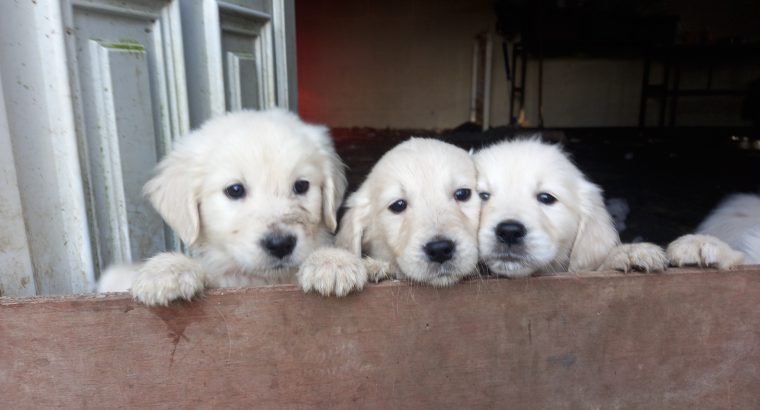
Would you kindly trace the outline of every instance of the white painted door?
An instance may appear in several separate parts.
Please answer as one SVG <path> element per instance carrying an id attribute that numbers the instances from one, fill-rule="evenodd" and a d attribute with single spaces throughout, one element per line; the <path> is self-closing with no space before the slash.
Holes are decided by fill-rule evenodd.
<path id="1" fill-rule="evenodd" d="M 43 294 L 79 292 L 91 289 L 99 271 L 111 264 L 141 260 L 163 250 L 180 248 L 178 242 L 140 192 L 157 162 L 169 150 L 174 140 L 211 117 L 240 108 L 295 107 L 295 63 L 292 0 L 223 1 L 205 0 L 39 0 L 33 5 L 16 2 L 0 2 L 0 35 L 7 40 L 0 44 L 0 73 L 5 89 L 9 130 L 18 184 L 0 185 L 18 187 L 17 192 L 3 192 L 3 197 L 20 197 L 27 237 L 17 239 L 28 242 L 35 282 L 31 289 Z M 27 122 L 37 112 L 40 124 Z M 45 130 L 56 130 L 62 137 L 54 138 Z M 48 220 L 56 222 L 50 230 Z"/>
<path id="2" fill-rule="evenodd" d="M 189 124 L 179 6 L 175 1 L 68 1 L 64 2 L 64 23 L 66 27 L 69 70 L 76 95 L 74 107 L 89 213 L 91 234 L 97 268 L 101 269 L 112 263 L 124 263 L 139 260 L 176 245 L 172 236 L 164 229 L 160 218 L 140 192 L 157 161 L 170 148 L 172 141 L 188 131 Z"/>
<path id="3" fill-rule="evenodd" d="M 210 0 L 181 0 L 185 54 L 188 63 L 187 69 L 190 99 L 191 124 L 193 129 L 209 118 L 230 110 L 267 108 L 275 106 L 296 110 L 296 96 L 294 10 L 293 0 L 238 0 L 232 1 Z"/>

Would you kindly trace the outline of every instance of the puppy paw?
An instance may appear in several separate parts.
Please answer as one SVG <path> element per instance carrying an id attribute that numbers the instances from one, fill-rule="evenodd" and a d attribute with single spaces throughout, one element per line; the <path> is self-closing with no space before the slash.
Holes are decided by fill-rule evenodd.
<path id="1" fill-rule="evenodd" d="M 364 257 L 362 260 L 367 272 L 368 278 L 376 283 L 388 279 L 392 279 L 396 277 L 393 275 L 390 263 L 369 257 Z"/>
<path id="2" fill-rule="evenodd" d="M 205 276 L 201 264 L 184 255 L 177 253 L 161 253 L 148 260 L 139 270 L 131 288 L 131 292 L 135 300 L 149 306 L 166 306 L 174 300 L 190 300 L 204 289 Z"/>
<path id="3" fill-rule="evenodd" d="M 665 270 L 668 265 L 668 259 L 664 250 L 660 247 L 654 244 L 648 243 L 636 243 L 619 245 L 612 249 L 606 258 L 599 270 L 616 270 L 624 272 L 638 271 L 639 272 L 660 272 Z"/>
<path id="4" fill-rule="evenodd" d="M 324 296 L 334 295 L 340 297 L 346 296 L 351 290 L 361 291 L 367 282 L 367 270 L 361 258 L 342 248 L 322 248 L 313 252 L 301 265 L 297 274 L 299 284 L 305 292 L 314 291 Z"/>
<path id="5" fill-rule="evenodd" d="M 744 254 L 733 249 L 723 241 L 715 237 L 707 235 L 688 234 L 681 237 L 670 243 L 667 248 L 667 255 L 672 266 L 685 266 L 694 265 L 702 267 L 716 267 L 722 270 L 726 270 L 743 263 L 744 259 Z"/>

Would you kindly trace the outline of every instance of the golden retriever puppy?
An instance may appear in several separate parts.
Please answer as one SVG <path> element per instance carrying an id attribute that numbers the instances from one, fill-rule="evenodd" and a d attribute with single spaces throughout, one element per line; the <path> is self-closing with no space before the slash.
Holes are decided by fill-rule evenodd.
<path id="1" fill-rule="evenodd" d="M 538 273 L 575 272 L 594 270 L 630 270 L 659 271 L 666 268 L 667 262 L 663 249 L 653 244 L 620 245 L 618 234 L 604 205 L 601 188 L 588 181 L 558 146 L 546 144 L 534 139 L 501 142 L 477 152 L 474 157 L 478 173 L 478 192 L 483 202 L 480 219 L 479 238 L 480 257 L 494 274 L 510 277 L 522 277 Z"/>
<path id="2" fill-rule="evenodd" d="M 760 264 L 760 195 L 754 194 L 735 194 L 722 201 L 699 226 L 696 234 L 685 235 L 677 239 L 668 246 L 668 254 L 671 264 L 677 266 L 695 265 L 723 269 L 728 269 L 743 263 Z"/>
<path id="3" fill-rule="evenodd" d="M 336 212 L 346 188 L 344 166 L 336 153 L 326 128 L 303 123 L 295 114 L 279 109 L 264 111 L 241 111 L 213 119 L 177 142 L 173 150 L 158 164 L 156 176 L 146 184 L 144 190 L 155 208 L 191 251 L 192 258 L 179 253 L 162 253 L 139 265 L 117 267 L 106 272 L 100 282 L 99 291 L 120 291 L 128 283 L 134 298 L 148 305 L 165 305 L 175 299 L 190 299 L 207 287 L 226 287 L 295 282 L 295 274 L 299 265 L 314 249 L 332 243 L 332 233 L 336 228 Z"/>
<path id="4" fill-rule="evenodd" d="M 302 267 L 299 273 L 304 290 L 341 296 L 353 289 L 361 289 L 369 278 L 388 275 L 436 286 L 448 286 L 474 272 L 478 261 L 477 232 L 480 201 L 473 193 L 476 185 L 476 168 L 467 152 L 455 146 L 438 140 L 413 138 L 398 145 L 388 152 L 377 162 L 362 185 L 347 201 L 348 210 L 342 219 L 335 243 L 350 252 L 326 249 L 315 252 Z M 360 267 L 362 254 L 370 257 L 363 261 L 366 269 Z"/>

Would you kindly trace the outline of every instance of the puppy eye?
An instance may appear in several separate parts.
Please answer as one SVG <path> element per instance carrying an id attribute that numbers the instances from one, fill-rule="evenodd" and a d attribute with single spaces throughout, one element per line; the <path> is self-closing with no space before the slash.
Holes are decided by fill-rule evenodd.
<path id="1" fill-rule="evenodd" d="M 234 200 L 241 199 L 245 197 L 246 193 L 244 186 L 241 184 L 234 184 L 225 188 L 224 192 L 227 197 Z"/>
<path id="2" fill-rule="evenodd" d="M 557 202 L 557 198 L 550 194 L 544 192 L 537 194 L 537 200 L 541 203 L 547 205 L 551 205 Z"/>
<path id="3" fill-rule="evenodd" d="M 294 183 L 293 190 L 296 194 L 301 195 L 306 193 L 309 189 L 310 185 L 309 181 L 303 180 L 299 180 Z"/>
<path id="4" fill-rule="evenodd" d="M 469 200 L 471 196 L 471 190 L 465 188 L 461 189 L 455 190 L 454 197 L 457 201 L 461 201 L 463 202 Z"/>
<path id="5" fill-rule="evenodd" d="M 479 196 L 483 201 L 487 201 L 490 197 L 491 194 L 488 192 L 481 192 L 480 191 Z"/>
<path id="6" fill-rule="evenodd" d="M 399 214 L 405 210 L 407 206 L 407 202 L 405 200 L 401 199 L 400 199 L 391 204 L 388 208 L 390 211 L 396 214 Z"/>

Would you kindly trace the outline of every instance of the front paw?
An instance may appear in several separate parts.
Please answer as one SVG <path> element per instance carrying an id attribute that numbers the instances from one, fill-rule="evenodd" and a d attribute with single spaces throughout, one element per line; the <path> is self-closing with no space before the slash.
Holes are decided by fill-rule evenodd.
<path id="1" fill-rule="evenodd" d="M 324 296 L 334 295 L 339 297 L 343 297 L 353 290 L 360 291 L 367 282 L 367 270 L 361 258 L 342 248 L 322 248 L 313 252 L 301 265 L 298 272 L 298 281 L 304 292 L 314 291 Z"/>
<path id="2" fill-rule="evenodd" d="M 390 263 L 388 262 L 366 256 L 362 260 L 365 267 L 367 271 L 368 278 L 376 283 L 385 280 L 390 279 L 394 279 L 396 276 L 392 273 L 393 271 Z"/>
<path id="3" fill-rule="evenodd" d="M 616 270 L 624 272 L 638 271 L 641 272 L 660 272 L 665 270 L 668 265 L 668 259 L 663 249 L 655 244 L 647 243 L 636 243 L 619 245 L 611 250 L 604 262 L 598 270 Z"/>
<path id="4" fill-rule="evenodd" d="M 204 290 L 204 273 L 200 264 L 185 255 L 177 253 L 161 253 L 148 260 L 140 269 L 133 283 L 131 290 L 134 299 L 148 306 L 166 306 L 174 300 L 190 300 Z"/>
<path id="5" fill-rule="evenodd" d="M 702 267 L 716 267 L 722 270 L 726 270 L 743 263 L 744 259 L 744 255 L 740 252 L 733 249 L 727 244 L 718 238 L 708 235 L 689 234 L 681 237 L 669 244 L 667 250 L 667 254 L 671 265 L 680 267 L 683 266 L 694 265 Z"/>

